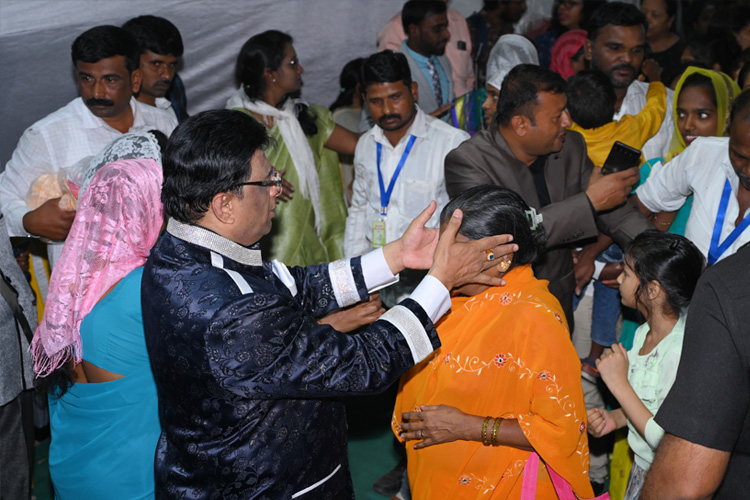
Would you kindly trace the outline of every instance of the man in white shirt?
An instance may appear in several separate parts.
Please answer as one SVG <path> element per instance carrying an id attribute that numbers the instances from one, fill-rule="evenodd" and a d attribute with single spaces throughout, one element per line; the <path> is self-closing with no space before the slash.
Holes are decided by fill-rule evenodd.
<path id="1" fill-rule="evenodd" d="M 730 137 L 699 137 L 678 156 L 661 168 L 654 170 L 645 183 L 636 190 L 639 202 L 645 210 L 653 213 L 678 210 L 690 195 L 694 195 L 692 207 L 686 226 L 685 234 L 705 255 L 710 265 L 734 253 L 744 244 L 750 241 L 750 231 L 745 229 L 750 223 L 750 217 L 746 217 L 750 206 L 750 92 L 746 91 L 738 96 L 733 105 L 730 117 Z"/>
<path id="2" fill-rule="evenodd" d="M 132 35 L 140 46 L 140 68 L 142 75 L 141 87 L 135 98 L 140 102 L 167 111 L 177 119 L 176 113 L 172 106 L 172 102 L 166 97 L 168 91 L 176 75 L 176 68 L 179 59 L 183 53 L 183 43 L 179 30 L 168 20 L 160 17 L 149 15 L 145 15 L 128 20 L 122 28 Z"/>
<path id="3" fill-rule="evenodd" d="M 176 120 L 164 111 L 138 103 L 132 96 L 141 86 L 141 73 L 138 68 L 140 55 L 137 43 L 127 32 L 115 26 L 98 26 L 83 33 L 73 42 L 72 55 L 80 97 L 34 124 L 25 131 L 0 178 L 0 210 L 6 218 L 9 236 L 37 236 L 61 243 L 67 235 L 75 213 L 59 208 L 57 199 L 49 200 L 33 211 L 28 208 L 25 199 L 32 183 L 43 174 L 55 173 L 62 168 L 69 167 L 97 153 L 112 140 L 127 132 L 157 129 L 169 136 L 176 125 Z M 53 263 L 61 251 L 61 244 L 50 247 L 50 259 Z"/>
<path id="4" fill-rule="evenodd" d="M 347 257 L 353 257 L 397 239 L 403 234 L 412 219 L 424 209 L 432 200 L 436 200 L 439 212 L 449 199 L 445 187 L 443 167 L 445 157 L 450 151 L 469 138 L 468 134 L 426 114 L 416 103 L 419 95 L 419 85 L 412 81 L 408 63 L 404 55 L 387 50 L 370 56 L 365 62 L 363 71 L 364 79 L 365 101 L 376 124 L 358 140 L 354 158 L 355 174 L 352 202 L 346 224 L 344 252 Z M 409 276 L 402 276 L 402 293 L 408 291 Z M 437 214 L 430 219 L 429 227 L 436 227 L 438 223 Z"/>
<path id="5" fill-rule="evenodd" d="M 646 102 L 648 83 L 637 81 L 647 48 L 646 38 L 647 22 L 646 17 L 634 5 L 621 2 L 612 2 L 603 4 L 594 11 L 588 24 L 589 37 L 584 46 L 584 53 L 592 68 L 604 72 L 613 84 L 617 98 L 614 120 L 618 120 L 625 114 L 634 115 L 641 111 Z M 643 157 L 647 160 L 664 156 L 667 152 L 674 130 L 674 125 L 672 109 L 673 92 L 668 89 L 667 106 L 665 117 L 659 130 L 642 148 Z"/>

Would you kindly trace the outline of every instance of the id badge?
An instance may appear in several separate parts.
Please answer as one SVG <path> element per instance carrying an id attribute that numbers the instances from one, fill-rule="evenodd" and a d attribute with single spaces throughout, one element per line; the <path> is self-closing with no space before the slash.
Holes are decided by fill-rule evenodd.
<path id="1" fill-rule="evenodd" d="M 372 222 L 372 245 L 374 249 L 382 247 L 386 244 L 386 220 L 378 220 Z"/>

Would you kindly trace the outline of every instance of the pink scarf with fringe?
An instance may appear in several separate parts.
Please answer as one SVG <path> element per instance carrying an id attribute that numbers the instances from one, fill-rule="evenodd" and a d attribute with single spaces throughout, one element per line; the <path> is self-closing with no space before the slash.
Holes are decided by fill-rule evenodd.
<path id="1" fill-rule="evenodd" d="M 36 375 L 43 378 L 72 359 L 77 365 L 83 358 L 79 327 L 83 319 L 109 290 L 130 272 L 144 264 L 159 235 L 163 222 L 163 206 L 160 199 L 162 178 L 162 171 L 154 159 L 116 160 L 102 168 L 95 176 L 79 201 L 77 213 L 67 238 L 61 255 L 52 272 L 44 316 L 34 336 L 31 348 Z"/>

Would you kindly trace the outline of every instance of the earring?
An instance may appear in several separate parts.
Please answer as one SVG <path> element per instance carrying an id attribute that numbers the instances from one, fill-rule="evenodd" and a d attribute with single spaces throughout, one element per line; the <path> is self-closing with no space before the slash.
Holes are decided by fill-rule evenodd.
<path id="1" fill-rule="evenodd" d="M 506 257 L 504 257 L 500 263 L 498 265 L 501 272 L 505 272 L 510 268 L 511 264 L 511 260 Z"/>
<path id="2" fill-rule="evenodd" d="M 276 83 L 276 79 L 274 77 L 272 80 L 273 83 Z"/>

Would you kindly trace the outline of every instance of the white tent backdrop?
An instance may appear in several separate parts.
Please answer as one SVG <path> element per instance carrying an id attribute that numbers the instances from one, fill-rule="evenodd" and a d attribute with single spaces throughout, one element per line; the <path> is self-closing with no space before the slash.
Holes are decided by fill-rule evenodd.
<path id="1" fill-rule="evenodd" d="M 329 105 L 337 96 L 339 72 L 345 63 L 354 58 L 368 55 L 374 51 L 377 33 L 387 20 L 400 10 L 405 0 L 159 0 L 0 0 L 0 115 L 3 119 L 0 137 L 0 170 L 4 169 L 21 134 L 32 123 L 67 103 L 77 95 L 70 56 L 70 45 L 78 35 L 93 26 L 104 24 L 122 25 L 126 20 L 139 15 L 151 14 L 167 18 L 177 26 L 183 37 L 185 51 L 179 73 L 186 86 L 190 113 L 222 107 L 234 90 L 233 73 L 236 57 L 242 45 L 250 36 L 269 29 L 278 29 L 294 36 L 296 50 L 305 69 L 303 97 L 311 102 Z M 452 0 L 451 6 L 466 16 L 481 8 L 482 0 Z M 547 9 L 553 0 L 530 0 L 529 15 Z"/>

